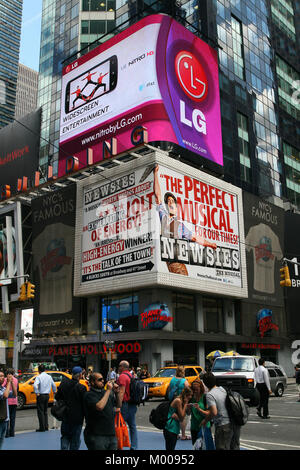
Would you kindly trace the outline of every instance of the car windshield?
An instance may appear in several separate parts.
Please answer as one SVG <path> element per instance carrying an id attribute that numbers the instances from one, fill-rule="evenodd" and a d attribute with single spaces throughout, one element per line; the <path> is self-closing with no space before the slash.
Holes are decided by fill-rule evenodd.
<path id="1" fill-rule="evenodd" d="M 168 369 L 161 369 L 156 372 L 154 376 L 155 377 L 174 377 L 176 374 L 176 368 L 172 368 Z"/>
<path id="2" fill-rule="evenodd" d="M 245 358 L 236 357 L 232 358 L 228 358 L 216 359 L 213 366 L 212 371 L 242 371 L 249 372 L 254 371 L 254 363 L 252 359 L 250 358 Z"/>
<path id="3" fill-rule="evenodd" d="M 19 383 L 24 383 L 28 381 L 30 379 L 36 377 L 36 374 L 33 374 L 28 373 L 20 375 L 17 378 Z"/>

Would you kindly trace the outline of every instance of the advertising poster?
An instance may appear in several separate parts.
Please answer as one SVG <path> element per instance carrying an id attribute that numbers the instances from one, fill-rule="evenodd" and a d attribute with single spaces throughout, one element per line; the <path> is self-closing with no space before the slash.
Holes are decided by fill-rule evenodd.
<path id="1" fill-rule="evenodd" d="M 285 288 L 284 289 L 286 297 L 286 309 L 289 314 L 289 321 L 290 331 L 295 335 L 300 333 L 299 303 L 300 295 L 300 265 L 291 263 L 288 264 L 291 282 L 291 287 Z M 287 212 L 285 214 L 285 250 L 284 248 L 285 257 L 295 263 L 300 263 L 299 235 L 300 231 L 300 215 L 295 213 Z"/>
<path id="2" fill-rule="evenodd" d="M 212 292 L 218 287 L 223 294 L 243 297 L 247 295 L 247 284 L 245 258 L 241 190 L 163 155 L 159 158 L 141 157 L 138 163 L 130 162 L 123 171 L 111 170 L 78 183 L 75 258 L 75 294 L 80 295 L 104 292 L 112 292 L 117 289 L 149 285 L 166 285 Z"/>
<path id="3" fill-rule="evenodd" d="M 20 119 L 19 122 L 15 122 L 6 126 L 0 130 L 0 140 L 1 144 L 0 151 L 0 186 L 9 185 L 11 190 L 11 195 L 16 194 L 18 184 L 18 180 L 24 177 L 33 178 L 34 174 L 38 169 L 39 157 L 40 134 L 41 120 L 41 108 L 37 111 L 29 114 Z"/>
<path id="4" fill-rule="evenodd" d="M 77 299 L 73 299 L 72 285 L 73 277 L 74 241 L 76 197 L 76 186 L 72 185 L 64 189 L 52 192 L 40 198 L 34 199 L 32 203 L 33 240 L 32 245 L 35 292 L 34 317 L 35 331 L 59 332 L 69 330 L 75 331 L 79 326 Z"/>
<path id="5" fill-rule="evenodd" d="M 284 210 L 247 192 L 243 192 L 245 231 L 245 240 L 247 256 L 247 263 L 249 294 L 248 301 L 266 306 L 275 305 L 282 306 L 284 301 L 283 296 L 283 290 L 280 285 L 280 270 L 284 247 L 283 245 L 284 235 Z"/>
<path id="6" fill-rule="evenodd" d="M 153 223 L 155 211 L 153 195 L 153 172 L 152 180 L 144 181 L 145 168 L 141 168 L 109 180 L 101 178 L 94 184 L 84 188 L 83 197 L 82 255 L 81 260 L 82 271 L 81 276 L 81 283 L 88 283 L 92 281 L 131 275 L 141 276 L 139 274 L 154 271 L 154 247 L 156 242 L 155 227 Z"/>
<path id="7" fill-rule="evenodd" d="M 146 130 L 148 142 L 164 141 L 173 143 L 220 168 L 223 164 L 219 88 L 217 52 L 207 44 L 169 16 L 163 15 L 148 16 L 64 68 L 62 82 L 59 176 L 65 174 L 67 158 L 72 155 L 77 157 L 81 168 L 87 166 L 87 149 L 93 149 L 94 163 L 104 159 L 103 143 L 112 143 L 111 139 L 115 137 L 115 153 L 122 153 L 139 144 L 139 135 L 136 128 Z"/>
<path id="8" fill-rule="evenodd" d="M 205 176 L 200 180 L 157 165 L 155 169 L 154 189 L 157 215 L 160 225 L 160 250 L 159 271 L 178 274 L 195 279 L 215 282 L 230 286 L 242 287 L 239 216 L 239 202 L 238 195 L 216 184 L 208 184 Z"/>

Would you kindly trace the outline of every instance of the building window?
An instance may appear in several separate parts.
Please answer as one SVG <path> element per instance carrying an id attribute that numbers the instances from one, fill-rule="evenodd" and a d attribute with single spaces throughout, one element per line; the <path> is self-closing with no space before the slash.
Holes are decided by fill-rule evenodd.
<path id="1" fill-rule="evenodd" d="M 294 95 L 298 92 L 296 88 L 300 80 L 300 74 L 280 57 L 276 54 L 276 68 L 278 83 L 279 105 L 288 113 L 298 120 L 300 119 L 300 104 L 299 100 L 294 99 Z"/>
<path id="2" fill-rule="evenodd" d="M 193 295 L 185 294 L 173 293 L 173 305 L 175 321 L 174 322 L 174 329 L 178 331 L 178 330 L 189 331 L 196 331 L 196 319 L 195 304 L 195 300 Z"/>
<path id="3" fill-rule="evenodd" d="M 300 208 L 300 151 L 294 147 L 287 143 L 283 142 L 283 150 L 285 167 L 287 194 L 289 200 L 298 207 Z"/>
<path id="4" fill-rule="evenodd" d="M 279 29 L 285 33 L 288 37 L 294 41 L 296 41 L 296 32 L 294 22 L 294 15 L 293 4 L 292 0 L 271 0 L 271 10 L 273 22 L 277 25 Z"/>
<path id="5" fill-rule="evenodd" d="M 129 295 L 127 294 L 123 296 L 112 296 L 101 298 L 102 327 L 103 333 L 134 331 L 138 331 L 139 306 L 138 295 L 134 294 Z"/>
<path id="6" fill-rule="evenodd" d="M 2 80 L 0 80 L 0 104 L 6 104 L 6 85 L 4 81 Z"/>
<path id="7" fill-rule="evenodd" d="M 232 37 L 233 51 L 234 71 L 235 75 L 239 77 L 241 80 L 245 80 L 244 59 L 243 41 L 242 30 L 242 23 L 234 17 L 231 17 Z"/>
<path id="8" fill-rule="evenodd" d="M 241 180 L 247 182 L 251 182 L 251 165 L 249 153 L 249 143 L 248 122 L 248 118 L 241 113 L 237 113 L 238 127 L 239 149 L 240 168 L 241 176 Z"/>
<path id="9" fill-rule="evenodd" d="M 219 299 L 203 297 L 203 308 L 204 318 L 205 332 L 210 333 L 217 333 L 225 331 L 225 327 L 223 307 L 223 303 L 222 299 Z"/>

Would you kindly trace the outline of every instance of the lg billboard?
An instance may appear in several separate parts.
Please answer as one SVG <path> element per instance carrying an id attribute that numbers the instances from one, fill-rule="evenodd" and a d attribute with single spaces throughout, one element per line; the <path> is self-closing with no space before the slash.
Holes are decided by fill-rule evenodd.
<path id="1" fill-rule="evenodd" d="M 115 138 L 118 153 L 124 152 L 134 147 L 140 141 L 135 133 L 138 126 L 146 132 L 148 142 L 164 141 L 172 143 L 192 153 L 219 168 L 223 165 L 217 52 L 170 17 L 163 15 L 155 15 L 145 18 L 64 68 L 62 82 L 59 176 L 65 174 L 67 158 L 72 155 L 77 157 L 81 167 L 86 166 L 86 149 L 92 149 L 94 153 L 94 163 L 103 159 L 103 143 Z"/>

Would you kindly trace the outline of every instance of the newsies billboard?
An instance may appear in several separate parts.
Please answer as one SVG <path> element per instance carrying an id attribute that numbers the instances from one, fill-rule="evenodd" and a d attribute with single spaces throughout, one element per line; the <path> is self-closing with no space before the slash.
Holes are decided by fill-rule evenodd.
<path id="1" fill-rule="evenodd" d="M 247 297 L 247 291 L 242 200 L 240 189 L 157 152 L 134 161 L 124 164 L 120 168 L 107 169 L 100 174 L 79 182 L 77 186 L 77 206 L 75 252 L 75 295 L 86 295 L 118 291 L 153 285 L 160 285 L 207 292 L 215 292 L 234 297 Z"/>
<path id="2" fill-rule="evenodd" d="M 170 17 L 165 15 L 153 15 L 145 18 L 64 68 L 62 82 L 59 176 L 64 175 L 67 168 L 87 167 L 87 150 L 92 151 L 94 164 L 104 158 L 127 151 L 140 143 L 146 142 L 164 141 L 173 143 L 197 156 L 200 162 L 220 169 L 223 164 L 220 109 L 217 52 Z M 74 155 L 74 162 L 70 162 L 70 157 Z"/>

